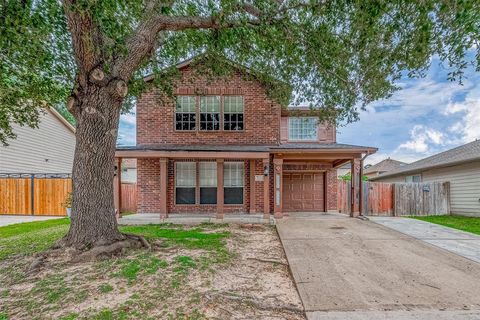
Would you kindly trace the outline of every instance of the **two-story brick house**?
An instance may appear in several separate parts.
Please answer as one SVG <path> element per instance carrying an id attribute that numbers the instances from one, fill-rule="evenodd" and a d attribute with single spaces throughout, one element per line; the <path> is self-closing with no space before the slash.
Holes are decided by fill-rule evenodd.
<path id="1" fill-rule="evenodd" d="M 264 85 L 257 78 L 244 76 L 247 71 L 240 67 L 231 77 L 211 79 L 193 74 L 201 59 L 187 61 L 177 65 L 181 76 L 174 84 L 174 98 L 163 96 L 156 90 L 150 90 L 139 97 L 137 103 L 137 146 L 117 148 L 116 158 L 137 158 L 138 213 L 157 213 L 164 218 L 170 213 L 211 213 L 222 219 L 224 214 L 239 213 L 262 213 L 266 219 L 272 213 L 281 218 L 284 212 L 303 211 L 313 211 L 324 212 L 337 210 L 337 181 L 336 168 L 348 162 L 352 163 L 354 173 L 359 171 L 362 155 L 374 153 L 376 148 L 340 144 L 336 143 L 336 127 L 319 123 L 317 118 L 308 116 L 308 109 L 297 108 L 295 115 L 268 96 Z M 358 212 L 358 184 L 354 183 L 357 196 L 354 212 Z"/>

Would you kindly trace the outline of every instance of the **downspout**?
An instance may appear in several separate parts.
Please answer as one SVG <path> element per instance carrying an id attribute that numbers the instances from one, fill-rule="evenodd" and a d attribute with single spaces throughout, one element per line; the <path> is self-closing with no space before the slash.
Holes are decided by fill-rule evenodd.
<path id="1" fill-rule="evenodd" d="M 359 180 L 359 217 L 363 217 L 363 175 L 364 165 L 364 161 L 370 154 L 367 150 L 367 153 L 362 157 L 360 161 Z"/>

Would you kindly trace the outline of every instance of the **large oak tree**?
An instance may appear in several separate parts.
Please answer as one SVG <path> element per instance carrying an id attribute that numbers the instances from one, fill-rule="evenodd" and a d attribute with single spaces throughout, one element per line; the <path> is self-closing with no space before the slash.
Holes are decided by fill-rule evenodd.
<path id="1" fill-rule="evenodd" d="M 422 76 L 434 55 L 438 55 L 450 72 L 448 77 L 459 82 L 469 62 L 479 67 L 480 1 L 430 0 L 415 1 L 389 0 L 254 0 L 0 0 L 0 142 L 6 144 L 14 135 L 12 123 L 37 127 L 39 111 L 48 106 L 66 106 L 76 120 L 76 146 L 73 171 L 73 206 L 70 230 L 63 240 L 63 245 L 78 248 L 88 248 L 124 240 L 127 236 L 119 232 L 114 215 L 113 190 L 113 165 L 120 113 L 132 105 L 133 98 L 148 87 L 142 77 L 153 72 L 155 79 L 154 84 L 168 94 L 175 72 L 171 66 L 183 59 L 203 52 L 208 58 L 204 72 L 227 73 L 229 64 L 221 63 L 223 56 L 255 71 L 270 84 L 269 93 L 284 103 L 288 102 L 290 91 L 274 83 L 287 83 L 294 93 L 290 103 L 303 102 L 322 107 L 315 111 L 325 120 L 347 123 L 358 119 L 358 109 L 375 100 L 387 97 L 396 89 L 394 82 L 402 76 Z M 471 62 L 466 56 L 471 50 L 478 53 Z"/>

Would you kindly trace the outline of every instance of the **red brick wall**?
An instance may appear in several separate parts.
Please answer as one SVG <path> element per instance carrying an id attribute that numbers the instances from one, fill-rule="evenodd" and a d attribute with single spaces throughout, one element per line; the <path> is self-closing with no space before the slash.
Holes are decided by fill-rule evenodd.
<path id="1" fill-rule="evenodd" d="M 137 190 L 138 194 L 137 211 L 139 213 L 160 213 L 160 163 L 159 159 L 138 159 L 137 176 Z"/>
<path id="2" fill-rule="evenodd" d="M 173 99 L 163 96 L 155 89 L 142 94 L 137 103 L 137 144 L 141 145 L 162 143 L 181 144 L 242 144 L 259 145 L 264 144 L 271 145 L 279 142 L 281 105 L 268 98 L 265 90 L 261 83 L 255 80 L 247 80 L 238 72 L 231 77 L 227 78 L 210 79 L 196 75 L 193 67 L 186 67 L 181 70 L 181 78 L 174 84 L 174 94 L 179 95 L 193 95 L 197 96 L 204 95 L 240 95 L 244 97 L 244 131 L 235 132 L 229 131 L 176 131 L 174 122 L 175 112 L 175 105 Z"/>
<path id="3" fill-rule="evenodd" d="M 326 171 L 326 181 L 327 201 L 326 205 L 327 207 L 327 211 L 336 211 L 338 210 L 337 205 L 337 182 L 338 184 L 337 170 L 335 169 L 330 169 Z"/>

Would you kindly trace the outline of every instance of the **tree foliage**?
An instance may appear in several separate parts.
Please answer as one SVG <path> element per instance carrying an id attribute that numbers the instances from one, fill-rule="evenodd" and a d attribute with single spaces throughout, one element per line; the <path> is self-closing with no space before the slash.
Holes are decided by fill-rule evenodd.
<path id="1" fill-rule="evenodd" d="M 286 96 L 286 90 L 271 90 L 272 95 L 285 103 L 308 104 L 321 107 L 317 112 L 324 120 L 342 122 L 356 121 L 358 109 L 375 100 L 387 97 L 396 89 L 395 81 L 405 74 L 412 77 L 422 76 L 434 55 L 438 55 L 449 70 L 449 79 L 461 82 L 464 70 L 470 62 L 479 68 L 480 1 L 430 0 L 417 1 L 387 0 L 328 1 L 320 0 L 111 0 L 1 0 L 0 5 L 0 143 L 14 137 L 11 124 L 36 126 L 41 107 L 62 105 L 75 89 L 76 83 L 89 80 L 84 77 L 98 67 L 113 79 L 124 79 L 128 84 L 131 98 L 147 88 L 142 78 L 149 73 L 158 74 L 154 83 L 167 91 L 175 72 L 167 67 L 196 54 L 208 52 L 210 57 L 222 56 L 254 70 L 269 79 L 289 84 L 294 93 L 292 97 Z M 212 58 L 209 65 L 214 73 L 225 72 L 229 67 Z M 477 55 L 471 62 L 465 56 L 472 49 Z"/>

